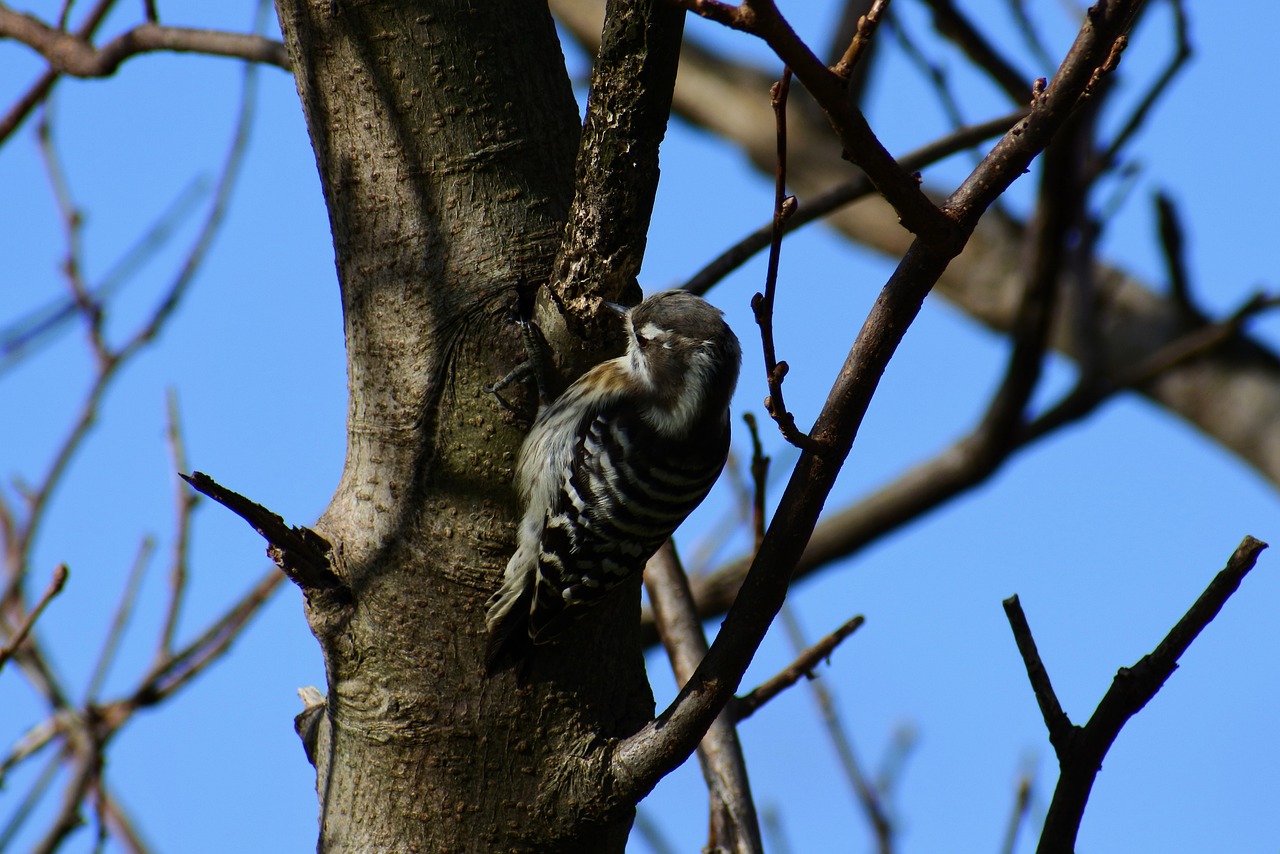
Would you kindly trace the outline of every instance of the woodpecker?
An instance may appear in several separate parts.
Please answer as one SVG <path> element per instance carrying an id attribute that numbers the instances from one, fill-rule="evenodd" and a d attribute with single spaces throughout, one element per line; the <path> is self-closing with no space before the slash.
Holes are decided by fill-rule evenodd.
<path id="1" fill-rule="evenodd" d="M 488 646 L 485 665 L 491 674 L 505 658 L 527 655 L 527 643 L 542 644 L 556 636 L 585 609 L 635 573 L 704 498 L 724 467 L 730 440 L 729 405 L 742 362 L 739 342 L 719 311 L 698 296 L 682 291 L 663 291 L 624 311 L 626 353 L 592 367 L 539 413 L 519 453 L 514 480 L 522 512 L 515 553 L 507 565 L 502 585 L 487 603 Z"/>

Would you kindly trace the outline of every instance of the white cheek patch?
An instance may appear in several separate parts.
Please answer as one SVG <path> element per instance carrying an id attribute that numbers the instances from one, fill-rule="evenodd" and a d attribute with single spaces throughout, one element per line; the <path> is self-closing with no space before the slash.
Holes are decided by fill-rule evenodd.
<path id="1" fill-rule="evenodd" d="M 668 331 L 651 322 L 647 323 L 637 331 L 641 337 L 652 340 L 666 334 Z"/>

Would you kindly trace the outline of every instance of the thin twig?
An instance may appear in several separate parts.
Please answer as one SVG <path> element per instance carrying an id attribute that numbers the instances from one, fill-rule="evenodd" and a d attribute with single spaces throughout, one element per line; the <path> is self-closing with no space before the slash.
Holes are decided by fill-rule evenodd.
<path id="1" fill-rule="evenodd" d="M 194 510 L 199 503 L 199 496 L 188 489 L 181 477 L 174 477 L 175 525 L 176 531 L 170 559 L 168 599 L 156 652 L 157 659 L 171 653 L 187 585 L 191 527 Z M 172 469 L 175 474 L 187 470 L 186 455 L 181 426 L 176 392 L 171 388 L 167 395 L 167 424 L 166 435 Z"/>
<path id="2" fill-rule="evenodd" d="M 1016 854 L 1016 845 L 1019 832 L 1027 820 L 1032 800 L 1033 786 L 1033 776 L 1027 772 L 1019 776 L 1016 787 L 1014 803 L 1009 818 L 1004 838 L 1000 850 L 1001 854 Z"/>
<path id="3" fill-rule="evenodd" d="M 739 722 L 745 720 L 776 696 L 794 685 L 802 678 L 815 679 L 814 671 L 821 662 L 828 660 L 838 645 L 864 624 L 865 618 L 861 615 L 856 615 L 809 648 L 802 651 L 791 664 L 771 678 L 736 700 L 734 707 Z"/>
<path id="4" fill-rule="evenodd" d="M 148 536 L 141 543 L 127 578 L 104 640 L 84 692 L 86 706 L 94 704 L 99 698 L 102 685 L 114 661 L 133 612 L 144 575 L 153 555 L 155 544 L 154 539 Z"/>
<path id="5" fill-rule="evenodd" d="M 871 827 L 879 854 L 891 854 L 894 848 L 895 829 L 882 802 L 879 794 L 867 779 L 858 760 L 846 727 L 840 719 L 830 692 L 821 680 L 809 679 L 808 686 L 817 706 L 826 732 L 855 797 Z M 803 651 L 807 643 L 803 630 L 793 610 L 784 604 L 779 615 L 794 650 Z M 852 620 L 860 625 L 860 617 Z"/>
<path id="6" fill-rule="evenodd" d="M 68 577 L 68 567 L 64 564 L 59 564 L 54 570 L 52 577 L 41 597 L 19 625 L 10 635 L 5 644 L 0 647 L 0 669 L 2 669 L 14 652 L 23 644 L 36 622 L 53 598 L 61 592 Z"/>
<path id="7" fill-rule="evenodd" d="M 803 450 L 819 450 L 811 438 L 797 427 L 793 415 L 786 408 L 783 392 L 783 383 L 789 369 L 787 363 L 777 359 L 773 331 L 773 320 L 782 238 L 785 221 L 796 211 L 796 199 L 786 193 L 787 136 L 786 123 L 786 110 L 791 78 L 790 69 L 784 69 L 781 79 L 771 89 L 771 101 L 775 115 L 777 144 L 774 210 L 764 294 L 756 293 L 751 303 L 755 319 L 760 328 L 767 381 L 769 393 L 764 402 L 765 408 L 777 424 L 784 438 L 790 443 Z"/>
<path id="8" fill-rule="evenodd" d="M 1072 722 L 1061 706 L 1047 671 L 1040 656 L 1018 596 L 1014 594 L 1002 603 L 1013 633 L 1017 647 L 1025 665 L 1030 682 L 1048 732 L 1050 741 L 1059 757 L 1065 755 L 1078 728 Z"/>
<path id="9" fill-rule="evenodd" d="M 1173 12 L 1173 18 L 1175 49 L 1173 54 L 1161 73 L 1152 83 L 1111 143 L 1098 159 L 1098 168 L 1102 170 L 1109 169 L 1117 160 L 1120 151 L 1145 124 L 1150 113 L 1162 97 L 1170 91 L 1172 81 L 1193 57 L 1193 50 L 1190 42 L 1188 22 L 1182 0 L 1170 0 Z"/>
<path id="10" fill-rule="evenodd" d="M 851 74 L 869 48 L 874 34 L 887 10 L 889 0 L 875 0 L 866 15 L 860 17 L 857 23 L 855 33 L 841 59 L 831 69 L 841 80 L 848 81 Z"/>
<path id="11" fill-rule="evenodd" d="M 933 11 L 934 24 L 939 33 L 957 45 L 977 67 L 985 71 L 992 80 L 1003 89 L 1013 103 L 1025 103 L 1031 92 L 1030 80 L 1034 76 L 1025 74 L 1015 67 L 960 11 L 951 0 L 925 0 L 925 4 Z"/>
<path id="12" fill-rule="evenodd" d="M 0 830 L 0 851 L 8 851 L 11 844 L 38 806 L 56 779 L 63 762 L 63 757 L 56 753 L 50 756 L 34 781 L 28 788 L 21 800 L 9 816 L 7 822 Z"/>
<path id="13" fill-rule="evenodd" d="M 1187 318 L 1204 318 L 1195 304 L 1186 263 L 1184 234 L 1177 208 L 1172 198 L 1163 192 L 1156 192 L 1154 200 L 1157 215 L 1158 233 L 1167 275 L 1170 297 Z"/>

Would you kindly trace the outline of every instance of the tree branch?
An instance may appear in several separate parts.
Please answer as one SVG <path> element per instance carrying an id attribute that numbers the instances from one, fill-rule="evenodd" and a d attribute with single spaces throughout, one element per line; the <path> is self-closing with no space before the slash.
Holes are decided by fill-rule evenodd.
<path id="1" fill-rule="evenodd" d="M 164 26 L 149 22 L 140 24 L 116 37 L 100 48 L 95 48 L 86 37 L 53 28 L 31 15 L 19 13 L 0 3 L 0 38 L 8 38 L 24 43 L 41 54 L 56 72 L 82 78 L 111 76 L 125 60 L 140 54 L 159 51 L 196 53 L 242 59 L 290 70 L 283 43 L 252 34 Z"/>
<path id="2" fill-rule="evenodd" d="M 793 570 L 814 528 L 820 510 L 849 451 L 883 371 L 928 294 L 949 263 L 952 254 L 939 254 L 935 244 L 920 236 L 912 244 L 878 298 L 853 345 L 811 433 L 825 453 L 803 452 L 737 599 L 706 658 L 672 704 L 658 719 L 616 745 L 613 754 L 618 799 L 633 803 L 695 748 L 703 733 L 735 691 L 747 665 L 781 605 Z M 1032 107 L 1030 114 L 1005 136 L 947 202 L 946 208 L 967 237 L 991 202 L 1021 175 L 1103 73 L 1113 68 L 1128 27 L 1142 0 L 1095 6 L 1051 85 Z M 959 252 L 963 245 L 944 244 L 946 252 Z"/>
<path id="3" fill-rule="evenodd" d="M 661 0 L 609 0 L 606 11 L 606 24 L 592 73 L 589 100 L 576 162 L 575 195 L 557 256 L 549 291 L 561 313 L 571 322 L 593 315 L 601 300 L 638 303 L 639 289 L 636 280 L 642 260 L 658 181 L 658 149 L 666 130 L 684 26 L 684 11 Z M 600 338 L 589 330 L 578 329 L 579 338 Z"/>
<path id="4" fill-rule="evenodd" d="M 735 714 L 726 708 L 709 728 L 698 749 L 699 759 L 711 798 L 711 830 L 707 850 L 747 854 L 763 851 L 758 818 L 750 788 L 745 761 L 737 734 Z M 709 649 L 688 588 L 688 583 L 672 543 L 668 540 L 645 566 L 644 581 L 677 682 L 683 684 L 693 673 Z"/>
<path id="5" fill-rule="evenodd" d="M 288 526 L 281 517 L 238 493 L 224 487 L 202 472 L 195 472 L 191 475 L 179 475 L 194 489 L 227 508 L 250 524 L 268 543 L 268 554 L 286 575 L 305 592 L 326 591 L 345 591 L 345 583 L 335 570 L 332 563 L 332 546 L 326 539 L 307 527 Z"/>
<path id="6" fill-rule="evenodd" d="M 1126 722 L 1152 699 L 1176 669 L 1178 660 L 1198 635 L 1212 621 L 1255 564 L 1258 556 L 1268 545 L 1247 535 L 1227 563 L 1196 601 L 1153 651 L 1130 668 L 1121 668 L 1089 720 L 1083 727 L 1071 726 L 1052 689 L 1015 595 L 1004 603 L 1035 694 L 1044 715 L 1061 770 L 1036 854 L 1069 854 L 1073 851 L 1081 820 L 1094 781 L 1106 755 Z"/>
<path id="7" fill-rule="evenodd" d="M 956 254 L 964 243 L 954 221 L 937 208 L 921 189 L 918 177 L 907 172 L 895 161 L 875 136 L 864 116 L 846 97 L 845 80 L 821 62 L 796 34 L 771 0 L 744 0 L 739 6 L 708 0 L 678 0 L 683 6 L 704 17 L 757 36 L 766 42 L 792 71 L 821 107 L 844 148 L 844 155 L 862 170 L 898 213 L 903 226 L 942 253 Z"/>
<path id="8" fill-rule="evenodd" d="M 51 579 L 43 594 L 23 620 L 10 634 L 4 645 L 0 647 L 0 669 L 2 669 L 14 652 L 26 639 L 38 619 L 53 598 L 61 593 L 68 576 L 68 570 L 65 564 L 59 564 L 55 569 Z"/>
<path id="9" fill-rule="evenodd" d="M 773 698 L 794 685 L 802 678 L 815 678 L 814 670 L 823 661 L 829 659 L 836 647 L 863 625 L 866 619 L 861 615 L 856 615 L 836 629 L 799 654 L 793 662 L 781 671 L 746 694 L 737 698 L 732 706 L 739 722 L 747 719 Z"/>

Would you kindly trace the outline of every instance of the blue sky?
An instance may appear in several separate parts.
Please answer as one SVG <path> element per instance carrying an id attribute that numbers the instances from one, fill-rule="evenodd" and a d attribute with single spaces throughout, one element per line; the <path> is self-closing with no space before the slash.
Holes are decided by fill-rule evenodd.
<path id="1" fill-rule="evenodd" d="M 1087 421 L 1037 445 L 980 488 L 795 589 L 792 600 L 813 638 L 860 612 L 868 621 L 822 672 L 865 764 L 874 770 L 897 732 L 909 727 L 917 739 L 891 801 L 903 852 L 997 849 L 1020 772 L 1034 773 L 1033 818 L 1046 809 L 1057 768 L 999 601 L 1018 592 L 1065 710 L 1083 724 L 1118 669 L 1151 650 L 1247 534 L 1277 540 L 1277 490 L 1223 451 L 1136 396 L 1123 396 Z M 229 219 L 171 328 L 119 381 L 56 500 L 36 551 L 37 586 L 58 561 L 70 564 L 72 581 L 39 626 L 68 685 L 83 686 L 142 536 L 155 536 L 158 552 L 106 693 L 126 688 L 149 661 L 164 599 L 174 483 L 163 439 L 166 389 L 177 391 L 191 464 L 300 524 L 319 514 L 340 475 L 346 402 L 341 323 L 327 222 L 292 80 L 275 68 L 260 71 L 257 125 Z M 1162 692 L 1120 735 L 1095 786 L 1078 847 L 1091 852 L 1275 851 L 1280 680 L 1274 610 L 1280 587 L 1271 552 L 1191 650 Z M 138 716 L 111 752 L 107 776 L 158 851 L 310 850 L 316 829 L 313 780 L 291 727 L 298 686 L 324 683 L 319 653 L 303 622 L 299 594 L 286 588 L 224 661 L 159 711 Z M 1108 259 L 1158 284 L 1164 279 L 1148 201 L 1155 188 L 1170 191 L 1186 216 L 1192 281 L 1203 306 L 1229 312 L 1261 285 L 1275 289 L 1280 250 L 1274 238 L 1276 110 L 1259 94 L 1280 12 L 1257 1 L 1225 11 L 1191 8 L 1196 58 L 1135 144 L 1142 169 L 1102 248 Z M 98 281 L 196 177 L 213 177 L 229 142 L 242 72 L 237 62 L 157 54 L 130 61 L 110 80 L 62 83 L 52 104 L 55 134 L 86 221 L 84 254 L 89 281 Z M 828 507 L 839 508 L 970 429 L 1003 371 L 1006 344 L 941 302 L 931 299 L 890 367 Z M 787 398 L 803 426 L 812 418 L 891 263 L 812 227 L 789 241 L 783 255 L 778 312 L 778 352 L 792 364 Z M 642 280 L 650 291 L 676 283 L 770 214 L 772 184 L 706 134 L 675 123 L 663 150 L 663 178 Z M 808 694 L 801 685 L 771 703 L 741 728 L 758 803 L 778 810 L 793 851 L 870 850 L 870 836 L 840 775 Z M 65 245 L 30 123 L 0 150 L 1 325 L 62 294 L 57 268 Z M 41 474 L 88 381 L 88 351 L 74 333 L 0 378 L 0 474 L 33 480 Z M 192 585 L 180 632 L 193 634 L 267 570 L 261 540 L 227 512 L 205 505 L 196 516 Z M 914 71 L 897 60 L 872 94 L 868 116 L 892 151 L 911 150 L 948 126 Z M 705 795 L 694 763 L 665 780 L 642 807 L 682 851 L 705 841 Z M 748 351 L 736 409 L 759 411 L 765 387 L 748 301 L 764 280 L 760 259 L 713 290 Z M 148 313 L 195 234 L 197 215 L 122 293 L 108 331 L 120 339 Z M 1123 58 L 1125 92 L 1138 92 L 1168 51 L 1166 8 L 1160 3 Z M 12 667 L 0 675 L 0 744 L 11 744 L 40 708 Z M 168 23 L 244 29 L 253 18 L 253 3 L 161 5 Z M 7 104 L 42 67 L 24 48 L 0 42 L 0 84 Z M 678 536 L 687 555 L 731 509 L 729 491 L 721 487 Z M 949 54 L 969 120 L 1005 111 Z M 750 39 L 691 19 L 688 34 L 776 67 Z M 771 632 L 743 685 L 761 682 L 792 658 L 784 635 Z M 816 44 L 835 2 L 782 4 Z M 14 773 L 0 796 L 2 822 L 39 768 L 35 762 Z M 925 173 L 938 186 L 956 182 L 970 164 L 962 156 Z M 648 662 L 660 705 L 675 689 L 664 660 Z M 1071 383 L 1070 365 L 1054 361 L 1042 401 Z M 1252 331 L 1280 347 L 1280 321 L 1263 317 Z M 771 432 L 765 438 L 779 470 L 795 458 Z M 928 30 L 915 4 L 899 0 L 914 33 Z M 102 29 L 110 35 L 135 22 L 129 5 Z M 1042 0 L 1031 9 L 1059 21 L 1063 5 Z M 1017 185 L 1010 203 L 1025 207 L 1032 180 Z M 1000 35 L 1008 26 L 994 10 L 982 22 Z M 1024 832 L 1018 851 L 1032 851 L 1035 836 Z"/>

